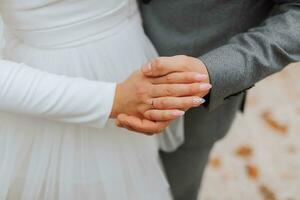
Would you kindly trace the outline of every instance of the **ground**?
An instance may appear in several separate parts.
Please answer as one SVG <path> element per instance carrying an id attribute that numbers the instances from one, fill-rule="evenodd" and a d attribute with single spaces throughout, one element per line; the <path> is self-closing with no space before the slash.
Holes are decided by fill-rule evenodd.
<path id="1" fill-rule="evenodd" d="M 249 91 L 246 107 L 246 112 L 238 115 L 230 131 L 227 136 L 216 144 L 210 156 L 210 160 L 206 168 L 199 200 L 300 200 L 300 95 L 300 83 L 299 79 L 300 71 L 300 63 L 289 66 L 282 71 L 256 84 L 254 88 Z"/>

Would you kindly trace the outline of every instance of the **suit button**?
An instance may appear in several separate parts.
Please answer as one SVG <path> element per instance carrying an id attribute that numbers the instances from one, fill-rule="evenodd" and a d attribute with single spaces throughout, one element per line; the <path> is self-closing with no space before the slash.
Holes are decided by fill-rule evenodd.
<path id="1" fill-rule="evenodd" d="M 148 4 L 152 1 L 150 0 L 143 0 L 141 1 L 145 4 Z"/>

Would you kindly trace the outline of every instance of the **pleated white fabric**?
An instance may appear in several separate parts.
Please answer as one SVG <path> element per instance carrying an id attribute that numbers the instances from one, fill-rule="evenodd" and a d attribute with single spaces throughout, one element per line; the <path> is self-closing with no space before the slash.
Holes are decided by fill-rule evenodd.
<path id="1" fill-rule="evenodd" d="M 148 137 L 118 128 L 108 118 L 114 96 L 115 83 L 123 80 L 131 73 L 157 54 L 142 29 L 135 1 L 123 0 L 80 0 L 66 1 L 46 0 L 42 1 L 2 0 L 0 6 L 6 28 L 6 44 L 3 50 L 3 59 L 0 63 L 0 167 L 0 199 L 11 200 L 128 200 L 170 200 L 169 187 L 161 168 L 158 157 L 158 145 L 154 137 Z"/>

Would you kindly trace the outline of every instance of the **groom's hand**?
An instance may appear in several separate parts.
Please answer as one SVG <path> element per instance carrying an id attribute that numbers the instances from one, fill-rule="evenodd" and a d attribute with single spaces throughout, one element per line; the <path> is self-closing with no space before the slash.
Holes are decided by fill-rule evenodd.
<path id="1" fill-rule="evenodd" d="M 188 56 L 182 55 L 170 57 L 161 57 L 154 59 L 149 65 L 142 67 L 142 71 L 145 76 L 152 78 L 152 82 L 156 84 L 167 83 L 173 84 L 174 83 L 187 83 L 191 82 L 189 74 L 197 72 L 201 74 L 206 75 L 207 78 L 202 81 L 206 83 L 210 83 L 209 76 L 207 69 L 203 62 L 200 59 Z M 203 97 L 208 94 L 209 90 L 207 90 L 200 93 L 199 94 L 200 97 Z M 181 76 L 181 79 L 177 78 Z"/>
<path id="2" fill-rule="evenodd" d="M 143 66 L 141 70 L 145 76 L 149 77 L 152 84 L 192 84 L 201 81 L 202 84 L 197 87 L 201 87 L 201 89 L 196 95 L 200 97 L 203 97 L 208 94 L 211 87 L 209 83 L 209 75 L 207 70 L 205 66 L 202 61 L 196 58 L 185 56 L 175 56 L 173 57 L 162 57 L 154 59 L 151 63 Z M 168 126 L 170 122 L 179 116 L 172 118 L 163 117 L 157 107 L 155 109 L 151 109 L 144 113 L 144 116 L 141 118 L 134 116 L 130 116 L 125 114 L 119 115 L 116 121 L 117 125 L 128 129 L 134 131 L 142 132 L 150 134 L 160 132 Z M 186 106 L 181 108 L 182 110 L 186 110 L 194 106 L 184 105 Z M 197 75 L 198 79 L 194 79 Z"/>
<path id="3" fill-rule="evenodd" d="M 168 124 L 170 120 L 173 120 L 184 114 L 184 110 L 201 105 L 204 101 L 197 94 L 201 93 L 211 86 L 203 82 L 207 77 L 195 72 L 186 74 L 182 76 L 173 77 L 177 84 L 169 84 L 166 82 L 158 83 L 152 78 L 148 78 L 140 71 L 136 71 L 122 83 L 118 84 L 113 107 L 111 114 L 112 119 L 116 117 L 123 124 L 116 124 L 125 128 L 139 132 L 150 134 L 161 132 Z"/>
<path id="4" fill-rule="evenodd" d="M 199 59 L 191 57 L 185 56 L 176 56 L 172 57 L 163 57 L 157 58 L 147 65 L 143 66 L 142 71 L 145 76 L 149 77 L 152 84 L 173 84 L 177 86 L 185 84 L 192 84 L 199 81 L 202 83 L 197 86 L 201 88 L 199 92 L 195 94 L 200 97 L 204 97 L 209 91 L 211 87 L 209 83 L 209 76 L 205 66 Z M 116 121 L 118 126 L 126 128 L 130 130 L 135 131 L 146 133 L 150 135 L 154 133 L 160 132 L 168 126 L 171 121 L 180 116 L 180 115 L 172 118 L 162 115 L 160 109 L 164 109 L 163 107 L 155 106 L 155 109 L 151 109 L 145 112 L 143 118 L 141 118 L 134 116 L 130 116 L 125 114 L 119 115 Z M 186 110 L 190 108 L 196 106 L 191 106 L 186 104 L 179 108 L 182 110 Z M 197 105 L 198 106 L 204 102 Z"/>

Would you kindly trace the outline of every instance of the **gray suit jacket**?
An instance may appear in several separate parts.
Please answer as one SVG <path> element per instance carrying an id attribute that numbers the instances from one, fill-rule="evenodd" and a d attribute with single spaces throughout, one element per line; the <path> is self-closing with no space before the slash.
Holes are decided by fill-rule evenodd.
<path id="1" fill-rule="evenodd" d="M 142 0 L 141 9 L 145 30 L 158 51 L 160 55 L 168 56 L 181 54 L 199 57 L 207 66 L 213 87 L 208 97 L 207 108 L 199 107 L 188 112 L 185 118 L 185 133 L 198 136 L 187 142 L 189 146 L 199 145 L 199 140 L 203 140 L 202 145 L 212 145 L 215 140 L 223 136 L 230 126 L 237 109 L 243 107 L 243 98 L 246 90 L 252 87 L 257 82 L 267 76 L 279 71 L 289 63 L 300 60 L 300 1 L 294 0 Z"/>

